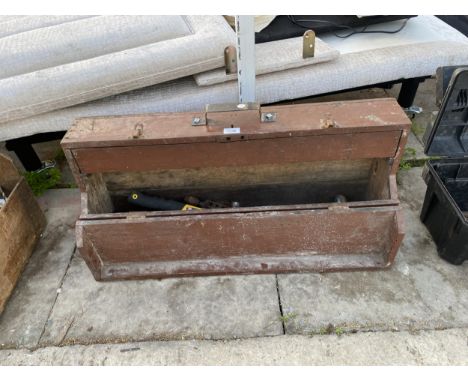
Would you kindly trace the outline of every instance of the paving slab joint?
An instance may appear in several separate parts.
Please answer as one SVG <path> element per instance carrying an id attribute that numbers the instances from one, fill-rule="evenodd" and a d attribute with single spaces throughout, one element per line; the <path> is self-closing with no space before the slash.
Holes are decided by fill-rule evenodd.
<path id="1" fill-rule="evenodd" d="M 280 314 L 280 318 L 282 326 L 282 330 L 284 335 L 286 334 L 286 329 L 284 317 L 283 310 L 280 293 L 279 286 L 278 276 L 279 275 L 275 274 L 275 278 L 276 288 L 278 299 L 279 310 Z"/>
<path id="2" fill-rule="evenodd" d="M 55 306 L 59 295 L 64 283 L 65 278 L 71 266 L 72 261 L 75 255 L 77 249 L 75 244 L 74 248 L 73 249 L 73 253 L 68 262 L 67 267 L 60 281 L 59 287 L 58 287 L 55 298 L 48 313 L 47 318 L 44 323 L 44 325 L 41 331 L 41 333 L 36 344 L 35 348 L 39 348 L 40 346 L 41 341 L 45 332 L 46 328 Z M 72 325 L 70 325 L 70 326 L 67 330 L 67 334 L 69 330 Z M 62 342 L 64 339 L 63 337 Z"/>

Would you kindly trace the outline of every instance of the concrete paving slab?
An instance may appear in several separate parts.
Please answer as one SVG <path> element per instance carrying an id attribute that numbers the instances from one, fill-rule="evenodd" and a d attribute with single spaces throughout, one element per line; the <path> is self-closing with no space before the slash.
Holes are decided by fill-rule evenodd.
<path id="1" fill-rule="evenodd" d="M 424 152 L 424 147 L 416 136 L 412 130 L 408 136 L 408 140 L 403 157 L 402 165 L 405 166 L 405 165 L 410 167 L 415 166 L 422 166 L 429 159 Z"/>
<path id="2" fill-rule="evenodd" d="M 426 187 L 421 177 L 422 168 L 413 168 L 405 171 L 400 171 L 398 178 L 400 195 L 406 219 L 406 235 L 394 265 L 390 270 L 373 272 L 358 272 L 327 274 L 299 274 L 279 275 L 278 280 L 286 330 L 288 334 L 304 334 L 330 332 L 372 331 L 377 330 L 409 330 L 463 327 L 468 326 L 468 264 L 453 266 L 438 257 L 434 243 L 424 225 L 420 222 L 419 217 Z"/>
<path id="3" fill-rule="evenodd" d="M 48 224 L 38 245 L 31 257 L 0 319 L 0 348 L 11 347 L 33 347 L 37 345 L 42 332 L 55 300 L 65 273 L 75 248 L 74 225 L 79 212 L 79 191 L 72 189 L 63 190 L 49 190 L 40 198 L 39 202 L 45 213 Z"/>
<path id="4" fill-rule="evenodd" d="M 416 333 L 402 332 L 396 333 L 390 332 L 362 333 L 338 336 L 334 335 L 302 336 L 284 336 L 226 341 L 190 341 L 146 342 L 119 344 L 102 344 L 85 346 L 81 345 L 43 348 L 34 351 L 22 350 L 8 350 L 0 351 L 0 365 L 468 365 L 468 329 L 451 329 L 440 331 L 424 331 Z"/>
<path id="5" fill-rule="evenodd" d="M 60 344 L 118 342 L 148 340 L 211 339 L 240 338 L 278 335 L 283 333 L 281 324 L 275 275 L 183 278 L 156 280 L 105 282 L 96 282 L 82 259 L 77 256 L 73 260 L 41 340 L 41 345 Z"/>

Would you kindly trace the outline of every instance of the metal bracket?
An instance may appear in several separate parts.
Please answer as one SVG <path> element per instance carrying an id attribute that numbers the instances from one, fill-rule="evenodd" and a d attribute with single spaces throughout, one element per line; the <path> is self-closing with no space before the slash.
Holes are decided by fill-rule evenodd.
<path id="1" fill-rule="evenodd" d="M 261 115 L 261 122 L 265 122 L 267 123 L 271 122 L 275 122 L 277 118 L 277 113 L 275 112 L 262 112 Z"/>
<path id="2" fill-rule="evenodd" d="M 206 124 L 206 118 L 196 117 L 194 117 L 193 116 L 191 125 L 194 126 L 205 126 Z"/>
<path id="3" fill-rule="evenodd" d="M 303 38 L 303 58 L 309 58 L 314 57 L 315 51 L 315 32 L 312 30 L 308 30 L 304 33 Z"/>
<path id="4" fill-rule="evenodd" d="M 237 64 L 238 68 L 237 72 L 238 76 L 239 102 L 241 105 L 249 102 L 254 102 L 256 98 L 256 91 L 255 80 L 256 70 L 255 47 L 255 40 L 254 15 L 235 15 L 236 26 L 237 46 Z"/>
<path id="5" fill-rule="evenodd" d="M 229 46 L 225 48 L 224 53 L 224 58 L 225 64 L 226 74 L 236 74 L 238 69 L 237 64 L 237 52 L 235 47 L 233 46 Z"/>
<path id="6" fill-rule="evenodd" d="M 136 125 L 135 123 L 134 129 L 132 133 L 132 137 L 133 139 L 137 139 L 143 136 L 143 131 L 144 125 L 141 123 L 137 123 Z"/>
<path id="7" fill-rule="evenodd" d="M 205 113 L 220 112 L 243 111 L 250 110 L 260 110 L 260 104 L 253 102 L 247 102 L 249 103 L 232 104 L 234 103 L 212 104 L 207 104 L 205 107 Z"/>
<path id="8" fill-rule="evenodd" d="M 259 115 L 261 123 L 269 123 L 277 121 L 277 112 L 268 111 L 266 112 L 262 112 L 259 103 L 250 102 L 249 103 L 233 104 L 207 104 L 206 106 L 204 115 L 199 114 L 192 117 L 191 126 L 208 126 L 208 119 L 211 113 L 214 114 L 225 113 L 231 113 L 229 117 L 232 119 L 231 126 L 232 128 L 236 120 L 236 116 L 240 116 L 238 112 L 243 114 L 249 112 L 252 116 L 252 118 L 258 118 Z"/>

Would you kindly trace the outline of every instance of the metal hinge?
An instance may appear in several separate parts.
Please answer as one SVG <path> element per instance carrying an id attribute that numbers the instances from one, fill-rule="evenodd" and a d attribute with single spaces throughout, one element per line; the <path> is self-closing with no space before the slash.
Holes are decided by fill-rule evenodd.
<path id="1" fill-rule="evenodd" d="M 275 122 L 277 118 L 277 113 L 275 112 L 262 112 L 261 115 L 261 122 L 267 122 L 265 123 L 271 122 Z"/>

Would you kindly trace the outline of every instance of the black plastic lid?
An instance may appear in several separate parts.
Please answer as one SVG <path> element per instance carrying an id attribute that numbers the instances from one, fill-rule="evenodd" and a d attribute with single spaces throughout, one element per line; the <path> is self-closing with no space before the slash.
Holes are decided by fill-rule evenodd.
<path id="1" fill-rule="evenodd" d="M 444 96 L 440 110 L 432 127 L 428 128 L 424 137 L 425 147 L 425 154 L 432 156 L 457 157 L 467 156 L 468 150 L 468 69 L 461 68 L 454 71 L 446 92 Z"/>

